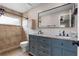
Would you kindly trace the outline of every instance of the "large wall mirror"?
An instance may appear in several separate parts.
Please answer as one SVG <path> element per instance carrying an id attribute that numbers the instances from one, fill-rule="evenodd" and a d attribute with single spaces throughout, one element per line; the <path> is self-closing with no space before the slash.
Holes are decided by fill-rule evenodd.
<path id="1" fill-rule="evenodd" d="M 50 28 L 57 27 L 74 27 L 74 22 L 75 24 L 74 19 L 74 13 L 73 15 L 74 11 L 75 4 L 73 3 L 67 3 L 69 4 L 65 4 L 51 9 L 43 11 L 39 13 L 38 14 L 38 25 L 40 29 L 41 27 L 43 28 L 46 27 L 44 28 L 52 27 Z"/>

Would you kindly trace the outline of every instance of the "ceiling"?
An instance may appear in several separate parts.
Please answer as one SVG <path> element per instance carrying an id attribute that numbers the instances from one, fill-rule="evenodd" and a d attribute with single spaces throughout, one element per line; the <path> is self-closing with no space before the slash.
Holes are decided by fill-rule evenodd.
<path id="1" fill-rule="evenodd" d="M 37 6 L 42 5 L 39 3 L 0 3 L 0 5 L 6 7 L 15 11 L 17 11 L 21 13 L 23 13 L 31 9 L 32 8 L 36 7 Z"/>

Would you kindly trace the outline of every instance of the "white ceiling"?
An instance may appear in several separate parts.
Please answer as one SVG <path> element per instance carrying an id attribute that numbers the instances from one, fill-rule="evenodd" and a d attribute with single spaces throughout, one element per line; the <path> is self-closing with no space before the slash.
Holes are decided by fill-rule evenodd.
<path id="1" fill-rule="evenodd" d="M 32 8 L 33 8 L 40 5 L 40 3 L 0 3 L 0 5 L 1 5 L 8 8 L 13 10 L 16 11 L 23 13 L 31 9 Z"/>

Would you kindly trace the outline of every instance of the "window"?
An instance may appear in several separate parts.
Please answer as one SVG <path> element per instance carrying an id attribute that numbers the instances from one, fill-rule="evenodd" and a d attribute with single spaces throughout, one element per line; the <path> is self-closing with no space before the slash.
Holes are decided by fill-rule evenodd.
<path id="1" fill-rule="evenodd" d="M 19 18 L 14 18 L 2 15 L 1 17 L 0 15 L 0 24 L 3 24 L 14 25 L 20 26 L 20 22 Z"/>

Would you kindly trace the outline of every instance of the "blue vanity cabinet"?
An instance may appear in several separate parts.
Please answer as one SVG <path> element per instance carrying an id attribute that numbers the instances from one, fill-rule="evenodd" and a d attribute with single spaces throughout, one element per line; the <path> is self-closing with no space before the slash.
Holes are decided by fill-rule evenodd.
<path id="1" fill-rule="evenodd" d="M 40 56 L 77 56 L 77 46 L 75 45 L 73 45 L 73 40 L 69 40 L 65 39 L 67 40 L 63 39 L 59 39 L 46 37 L 33 35 L 29 35 L 29 50 L 33 55 Z"/>

